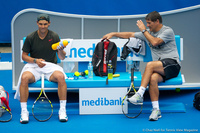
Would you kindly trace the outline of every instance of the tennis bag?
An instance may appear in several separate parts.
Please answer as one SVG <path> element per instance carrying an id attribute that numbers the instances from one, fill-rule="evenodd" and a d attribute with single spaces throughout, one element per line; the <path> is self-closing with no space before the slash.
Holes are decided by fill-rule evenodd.
<path id="1" fill-rule="evenodd" d="M 112 61 L 113 73 L 114 74 L 116 70 L 117 62 L 117 47 L 115 43 L 110 41 L 111 40 L 106 39 L 106 40 L 104 39 L 96 45 L 93 55 L 92 59 L 93 71 L 96 76 L 107 76 L 107 66 L 110 59 Z"/>
<path id="2" fill-rule="evenodd" d="M 193 104 L 194 107 L 198 110 L 200 110 L 200 91 L 196 93 L 194 97 Z"/>
<path id="3" fill-rule="evenodd" d="M 8 92 L 4 90 L 4 87 L 0 85 L 0 106 L 5 106 L 6 107 L 11 111 L 10 107 L 9 106 L 9 96 Z M 0 109 L 0 118 L 4 112 L 5 111 Z"/>

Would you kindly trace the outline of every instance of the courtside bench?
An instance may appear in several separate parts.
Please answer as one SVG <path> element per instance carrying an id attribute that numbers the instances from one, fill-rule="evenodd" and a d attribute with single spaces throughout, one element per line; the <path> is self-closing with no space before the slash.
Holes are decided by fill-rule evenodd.
<path id="1" fill-rule="evenodd" d="M 66 79 L 67 86 L 68 90 L 77 90 L 80 88 L 86 88 L 117 87 L 129 87 L 130 85 L 131 79 L 130 81 L 130 76 L 126 71 L 126 61 L 121 61 L 120 58 L 121 51 L 127 39 L 111 39 L 111 41 L 115 42 L 118 48 L 118 58 L 116 74 L 120 74 L 120 77 L 116 77 L 108 81 L 108 84 L 106 84 L 106 76 L 102 77 L 94 75 L 92 79 L 86 78 L 87 79 L 80 78 L 76 80 Z M 88 63 L 92 58 L 92 54 L 96 44 L 101 40 L 98 39 L 86 39 L 82 40 L 70 40 L 72 44 L 71 43 L 70 53 L 65 60 L 67 62 L 78 62 L 78 71 L 81 72 L 85 71 L 87 68 Z M 177 88 L 173 86 L 180 85 L 184 82 L 184 77 L 180 72 L 178 76 L 175 78 L 168 80 L 165 82 L 159 83 L 159 87 L 167 86 L 164 89 Z M 148 46 L 146 46 L 146 55 L 144 56 L 140 56 L 132 55 L 133 60 L 138 61 L 148 62 L 152 60 L 150 50 Z M 180 58 L 180 60 L 183 60 L 183 40 L 179 35 L 175 35 L 175 38 Z M 45 80 L 45 85 L 44 83 L 45 90 L 54 91 L 52 90 L 57 90 L 58 85 L 56 83 Z M 142 76 L 141 72 L 135 72 L 134 75 L 134 84 L 136 88 L 140 86 L 141 82 Z M 34 91 L 40 90 L 41 88 L 41 81 L 37 81 L 39 82 L 29 84 L 29 90 Z M 67 73 L 65 74 L 69 77 L 73 77 L 74 73 Z"/>

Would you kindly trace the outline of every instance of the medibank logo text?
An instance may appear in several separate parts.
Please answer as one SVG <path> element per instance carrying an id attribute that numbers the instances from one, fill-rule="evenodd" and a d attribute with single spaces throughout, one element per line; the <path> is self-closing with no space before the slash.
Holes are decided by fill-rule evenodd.
<path id="1" fill-rule="evenodd" d="M 70 49 L 70 53 L 69 57 L 72 58 L 88 58 L 86 57 L 92 58 L 95 48 L 95 43 L 94 43 L 90 46 L 92 47 L 87 48 L 83 47 L 77 48 L 72 48 Z M 117 46 L 118 52 L 117 56 L 120 57 L 121 49 L 122 51 L 123 47 L 120 48 L 118 47 Z"/>
<path id="2" fill-rule="evenodd" d="M 111 99 L 103 98 L 99 98 L 95 100 L 82 100 L 82 106 L 111 106 L 122 105 L 122 99 L 120 96 L 119 99 Z"/>

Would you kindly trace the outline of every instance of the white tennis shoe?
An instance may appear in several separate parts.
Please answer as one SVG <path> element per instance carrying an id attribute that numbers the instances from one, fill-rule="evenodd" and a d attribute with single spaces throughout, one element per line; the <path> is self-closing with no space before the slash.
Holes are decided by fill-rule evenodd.
<path id="1" fill-rule="evenodd" d="M 152 121 L 157 121 L 159 117 L 160 119 L 162 116 L 161 115 L 161 111 L 157 109 L 153 109 L 151 115 L 149 116 L 149 120 Z"/>
<path id="2" fill-rule="evenodd" d="M 59 121 L 62 122 L 67 122 L 68 120 L 67 114 L 66 113 L 66 109 L 62 108 L 59 110 Z"/>
<path id="3" fill-rule="evenodd" d="M 22 111 L 21 114 L 20 123 L 25 124 L 29 122 L 29 112 L 27 111 Z"/>
<path id="4" fill-rule="evenodd" d="M 138 93 L 135 93 L 132 97 L 128 98 L 127 97 L 127 101 L 131 102 L 132 104 L 139 105 L 143 105 L 143 97 L 140 97 L 142 96 Z"/>

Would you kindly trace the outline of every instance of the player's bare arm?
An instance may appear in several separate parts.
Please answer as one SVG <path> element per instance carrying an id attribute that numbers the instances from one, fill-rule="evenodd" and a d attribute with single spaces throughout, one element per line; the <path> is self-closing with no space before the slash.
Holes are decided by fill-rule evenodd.
<path id="1" fill-rule="evenodd" d="M 22 60 L 23 60 L 30 63 L 36 63 L 40 68 L 44 67 L 46 64 L 42 62 L 46 60 L 42 59 L 37 59 L 33 58 L 28 55 L 30 53 L 24 52 L 22 52 Z M 34 61 L 35 59 L 35 62 Z"/>
<path id="2" fill-rule="evenodd" d="M 113 32 L 109 33 L 103 36 L 102 39 L 111 39 L 113 37 L 125 38 L 126 39 L 131 37 L 135 37 L 134 34 L 134 32 Z"/>
<path id="3" fill-rule="evenodd" d="M 163 40 L 161 38 L 153 37 L 150 33 L 146 31 L 146 32 L 143 33 L 147 40 L 154 46 L 155 46 L 159 45 L 163 43 Z M 138 20 L 136 24 L 141 32 L 147 29 L 146 28 L 146 27 L 142 21 L 143 20 Z M 147 26 L 151 24 L 148 24 L 153 22 L 148 22 L 147 20 Z M 150 30 L 156 30 L 154 29 L 150 29 L 153 28 L 149 26 Z"/>

